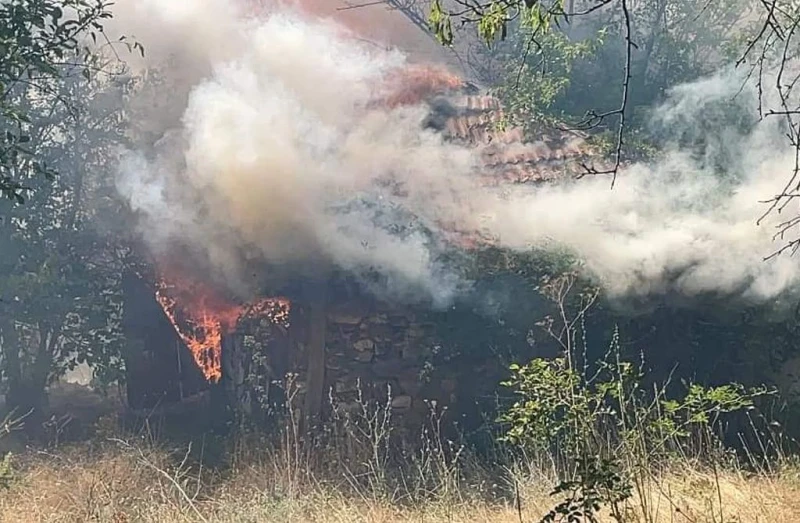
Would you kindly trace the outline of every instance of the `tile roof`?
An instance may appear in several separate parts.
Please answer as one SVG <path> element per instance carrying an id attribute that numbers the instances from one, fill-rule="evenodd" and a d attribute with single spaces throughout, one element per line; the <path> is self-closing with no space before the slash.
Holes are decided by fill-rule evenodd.
<path id="1" fill-rule="evenodd" d="M 484 176 L 487 184 L 541 182 L 578 174 L 582 171 L 583 165 L 597 159 L 599 153 L 587 142 L 588 134 L 542 125 L 538 137 L 526 137 L 522 128 L 507 124 L 505 114 L 499 100 L 471 86 L 466 86 L 456 90 L 436 93 L 429 100 L 431 111 L 427 125 L 443 132 L 448 139 L 478 148 L 482 157 L 485 168 Z M 469 89 L 472 93 L 463 93 Z"/>
<path id="2" fill-rule="evenodd" d="M 385 102 L 392 106 L 417 103 L 428 103 L 429 113 L 425 125 L 443 133 L 446 139 L 478 149 L 483 162 L 483 168 L 478 171 L 482 184 L 490 187 L 514 184 L 537 184 L 563 180 L 584 172 L 584 165 L 594 165 L 601 169 L 603 162 L 596 150 L 588 141 L 588 134 L 562 129 L 555 126 L 542 126 L 536 137 L 526 136 L 521 127 L 503 125 L 506 120 L 501 101 L 475 86 L 453 77 L 446 72 L 429 66 L 421 68 L 414 66 L 402 76 L 390 78 L 390 94 L 385 97 Z M 464 230 L 457 224 L 440 224 L 441 230 L 446 231 L 447 241 L 464 249 L 471 250 L 495 243 L 492 238 L 478 231 Z"/>
<path id="3" fill-rule="evenodd" d="M 599 156 L 595 148 L 589 145 L 587 133 L 563 129 L 553 125 L 541 125 L 537 136 L 526 136 L 522 128 L 508 124 L 501 102 L 494 96 L 437 66 L 411 65 L 387 77 L 382 103 L 391 107 L 410 104 L 427 103 L 430 110 L 425 126 L 443 132 L 447 139 L 479 149 L 485 168 L 483 174 L 487 184 L 540 182 L 577 174 L 583 171 L 583 164 L 598 163 Z"/>

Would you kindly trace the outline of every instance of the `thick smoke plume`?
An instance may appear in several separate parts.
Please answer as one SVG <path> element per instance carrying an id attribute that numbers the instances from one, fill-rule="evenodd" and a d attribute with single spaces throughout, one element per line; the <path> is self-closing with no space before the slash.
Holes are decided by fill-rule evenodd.
<path id="1" fill-rule="evenodd" d="M 780 131 L 779 119 L 757 121 L 757 93 L 743 86 L 744 77 L 729 69 L 712 77 L 674 88 L 663 105 L 654 111 L 653 124 L 668 141 L 667 152 L 652 164 L 636 164 L 626 168 L 613 191 L 604 178 L 583 179 L 573 183 L 515 192 L 495 214 L 492 226 L 507 247 L 520 248 L 527 244 L 556 243 L 573 251 L 612 294 L 644 294 L 674 291 L 690 295 L 705 293 L 738 294 L 758 302 L 774 298 L 797 285 L 800 272 L 797 260 L 787 255 L 764 260 L 783 245 L 775 235 L 785 216 L 771 215 L 757 225 L 766 208 L 763 202 L 775 194 L 792 172 L 794 156 Z M 794 208 L 787 208 L 785 214 L 798 211 Z"/>
<path id="2" fill-rule="evenodd" d="M 285 9 L 250 19 L 229 0 L 130 0 L 118 6 L 119 31 L 135 35 L 148 50 L 148 67 L 159 67 L 159 86 L 132 102 L 149 142 L 130 152 L 120 168 L 118 188 L 141 218 L 139 229 L 156 253 L 168 253 L 176 244 L 188 246 L 217 279 L 242 292 L 248 292 L 248 276 L 260 263 L 308 272 L 330 263 L 365 278 L 378 273 L 383 290 L 411 295 L 422 293 L 441 305 L 449 302 L 463 287 L 457 268 L 443 261 L 441 240 L 453 229 L 490 235 L 500 246 L 520 250 L 551 245 L 568 248 L 582 260 L 586 270 L 616 296 L 677 291 L 685 294 L 732 293 L 763 302 L 796 287 L 800 274 L 796 260 L 785 256 L 764 262 L 763 258 L 780 246 L 772 240 L 778 216 L 757 225 L 764 204 L 791 171 L 793 151 L 783 151 L 779 125 L 771 121 L 730 124 L 729 114 L 755 111 L 755 93 L 741 89 L 742 79 L 730 71 L 675 89 L 652 117 L 659 134 L 673 146 L 657 163 L 628 166 L 612 192 L 607 178 L 586 178 L 548 186 L 488 188 L 479 183 L 480 161 L 473 149 L 445 142 L 439 134 L 423 128 L 426 106 L 384 103 L 401 91 L 405 57 L 362 42 L 333 23 L 309 20 Z"/>
<path id="3" fill-rule="evenodd" d="M 391 82 L 405 64 L 403 56 L 359 42 L 332 24 L 304 22 L 291 14 L 274 14 L 260 20 L 244 21 L 226 9 L 227 2 L 185 2 L 179 9 L 156 1 L 136 3 L 117 18 L 145 19 L 150 29 L 141 40 L 155 42 L 155 55 L 178 65 L 165 69 L 165 95 L 181 108 L 180 120 L 163 124 L 164 132 L 152 151 L 133 152 L 122 166 L 119 188 L 143 217 L 142 230 L 155 249 L 167 249 L 178 241 L 200 249 L 221 278 L 238 288 L 246 287 L 247 260 L 263 260 L 276 265 L 312 270 L 320 263 L 330 262 L 359 274 L 378 273 L 392 291 L 426 292 L 438 300 L 449 300 L 459 285 L 448 269 L 438 263 L 429 230 L 438 221 L 461 221 L 470 204 L 458 197 L 475 194 L 469 178 L 475 162 L 471 151 L 444 143 L 441 136 L 421 130 L 426 113 L 422 105 L 384 109 L 381 101 L 396 94 Z M 203 36 L 183 39 L 182 32 Z M 168 41 L 159 40 L 156 33 L 168 35 Z M 160 110 L 152 118 L 164 117 Z"/>

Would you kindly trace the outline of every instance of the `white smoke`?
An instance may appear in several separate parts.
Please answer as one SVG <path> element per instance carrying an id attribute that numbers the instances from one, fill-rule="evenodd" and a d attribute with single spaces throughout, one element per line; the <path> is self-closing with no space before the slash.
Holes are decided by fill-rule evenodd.
<path id="1" fill-rule="evenodd" d="M 720 123 L 720 106 L 737 116 L 744 110 L 756 115 L 756 93 L 742 88 L 743 76 L 728 69 L 712 77 L 673 89 L 668 100 L 654 113 L 654 121 L 668 130 L 705 141 L 699 155 L 676 145 L 653 164 L 637 164 L 626 168 L 612 191 L 607 178 L 584 179 L 573 183 L 517 192 L 496 208 L 492 229 L 501 235 L 503 245 L 515 248 L 552 242 L 568 247 L 585 263 L 585 267 L 600 280 L 611 294 L 644 294 L 674 291 L 690 295 L 705 293 L 735 293 L 757 301 L 769 300 L 798 285 L 800 266 L 795 258 L 784 256 L 764 260 L 783 245 L 774 236 L 784 216 L 773 214 L 757 225 L 766 208 L 762 202 L 773 196 L 792 171 L 794 156 L 781 134 L 778 119 L 764 120 L 750 129 Z M 785 211 L 789 213 L 800 211 L 796 206 Z"/>
<path id="2" fill-rule="evenodd" d="M 248 21 L 226 0 L 129 0 L 120 4 L 116 18 L 120 31 L 137 35 L 148 51 L 152 65 L 162 65 L 165 86 L 155 94 L 168 101 L 159 105 L 148 98 L 138 100 L 137 113 L 160 139 L 155 145 L 130 152 L 120 169 L 119 190 L 141 216 L 140 230 L 155 249 L 167 249 L 175 241 L 197 247 L 218 276 L 233 286 L 244 287 L 248 259 L 299 268 L 311 261 L 330 262 L 357 274 L 380 273 L 393 291 L 424 292 L 445 304 L 462 286 L 455 269 L 442 262 L 435 234 L 442 223 L 456 224 L 460 230 L 482 230 L 496 236 L 500 245 L 519 250 L 550 245 L 566 246 L 582 259 L 587 270 L 613 294 L 677 291 L 688 294 L 722 291 L 764 301 L 796 286 L 800 273 L 794 258 L 780 257 L 767 262 L 762 259 L 779 246 L 772 240 L 777 216 L 758 227 L 764 201 L 774 193 L 791 170 L 792 155 L 779 149 L 779 128 L 767 121 L 746 132 L 716 132 L 700 158 L 677 147 L 653 165 L 640 164 L 625 169 L 612 192 L 605 176 L 543 187 L 493 190 L 476 183 L 479 160 L 472 150 L 445 142 L 435 132 L 423 130 L 425 107 L 381 108 L 386 79 L 405 63 L 403 55 L 362 44 L 331 23 L 305 20 L 286 12 Z M 654 116 L 662 127 L 698 131 L 697 118 L 712 105 L 733 98 L 741 86 L 740 77 L 726 73 L 676 89 Z M 732 175 L 725 177 L 713 163 L 721 157 Z"/>
<path id="3" fill-rule="evenodd" d="M 170 36 L 169 43 L 158 39 L 155 52 L 169 57 L 169 46 L 178 46 L 171 61 L 188 56 L 200 69 L 167 69 L 167 89 L 173 73 L 179 72 L 178 83 L 197 77 L 184 101 L 176 89 L 174 103 L 184 105 L 177 129 L 165 125 L 164 136 L 153 151 L 133 152 L 122 166 L 118 188 L 143 217 L 142 230 L 156 249 L 178 241 L 202 247 L 212 266 L 230 283 L 243 285 L 244 259 L 253 258 L 281 265 L 300 265 L 311 260 L 326 260 L 357 273 L 375 272 L 383 275 L 395 291 L 406 288 L 413 293 L 422 289 L 441 302 L 450 299 L 460 283 L 438 264 L 429 236 L 412 226 L 398 235 L 400 221 L 456 219 L 465 208 L 454 206 L 453 193 L 469 194 L 472 152 L 445 144 L 437 133 L 420 131 L 425 112 L 421 107 L 390 110 L 371 108 L 384 92 L 383 79 L 403 65 L 405 57 L 358 43 L 329 23 L 308 23 L 285 13 L 235 26 L 224 9 L 216 11 L 222 28 L 237 27 L 234 35 L 216 28 L 203 34 L 208 40 L 198 47 L 195 39 L 180 39 L 182 29 L 195 31 L 194 17 L 205 21 L 210 2 L 193 1 L 184 3 L 179 17 L 160 2 L 137 2 L 149 25 Z M 201 49 L 208 49 L 207 61 L 197 57 Z M 210 65 L 208 74 L 197 74 L 206 62 Z M 403 212 L 401 205 L 416 212 Z"/>

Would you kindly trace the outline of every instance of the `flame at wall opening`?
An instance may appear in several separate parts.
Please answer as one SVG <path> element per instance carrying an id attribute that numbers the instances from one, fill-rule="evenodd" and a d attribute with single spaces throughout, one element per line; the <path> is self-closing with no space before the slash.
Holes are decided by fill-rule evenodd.
<path id="1" fill-rule="evenodd" d="M 223 297 L 208 285 L 182 277 L 166 277 L 162 275 L 156 283 L 155 297 L 180 338 L 190 351 L 195 362 L 207 380 L 212 383 L 216 383 L 222 378 L 222 338 L 235 329 L 240 320 L 250 317 L 264 318 L 274 324 L 288 329 L 291 301 L 281 297 L 268 297 L 244 304 L 235 303 Z"/>

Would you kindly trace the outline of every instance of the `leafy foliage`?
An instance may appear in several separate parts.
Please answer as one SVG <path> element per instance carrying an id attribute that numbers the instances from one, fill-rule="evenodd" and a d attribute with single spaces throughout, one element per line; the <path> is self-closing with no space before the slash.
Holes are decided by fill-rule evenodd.
<path id="1" fill-rule="evenodd" d="M 102 68 L 98 56 L 90 49 L 90 44 L 96 46 L 99 38 L 111 44 L 103 32 L 102 22 L 111 17 L 110 2 L 106 0 L 8 0 L 0 3 L 0 132 L 0 194 L 19 203 L 23 203 L 25 193 L 32 189 L 28 179 L 43 176 L 51 179 L 56 173 L 36 155 L 35 131 L 29 102 L 37 97 L 51 100 L 68 108 L 73 101 L 60 95 L 54 83 L 63 77 L 78 74 L 88 81 L 93 72 Z M 133 44 L 141 53 L 144 49 L 137 43 Z"/>
<path id="2" fill-rule="evenodd" d="M 450 46 L 453 42 L 452 17 L 463 18 L 464 22 L 475 23 L 481 38 L 488 43 L 503 40 L 508 36 L 511 24 L 516 20 L 521 19 L 536 32 L 540 30 L 545 33 L 554 25 L 558 25 L 564 18 L 564 0 L 505 0 L 486 2 L 467 1 L 459 4 L 464 9 L 455 13 L 443 7 L 441 0 L 434 0 L 431 4 L 429 20 L 432 29 L 440 42 Z"/>
<path id="3" fill-rule="evenodd" d="M 618 522 L 622 520 L 621 515 L 620 504 L 632 496 L 632 487 L 618 469 L 618 464 L 612 460 L 595 458 L 578 458 L 576 479 L 562 481 L 556 486 L 550 495 L 565 495 L 565 499 L 559 503 L 541 519 L 542 523 L 549 523 L 565 519 L 570 522 L 579 522 L 585 520 L 594 523 L 598 522 L 596 515 L 605 504 L 612 506 L 612 514 Z"/>
<path id="4" fill-rule="evenodd" d="M 472 66 L 478 76 L 495 88 L 509 116 L 509 123 L 522 126 L 529 136 L 541 134 L 543 124 L 563 123 L 574 128 L 592 132 L 592 138 L 608 156 L 618 158 L 623 152 L 626 159 L 653 156 L 659 136 L 650 136 L 648 124 L 652 107 L 660 102 L 671 87 L 699 78 L 734 60 L 744 46 L 753 8 L 748 0 L 737 0 L 729 2 L 700 0 L 600 0 L 596 2 L 553 0 L 509 0 L 495 1 L 466 0 L 457 2 L 434 2 L 430 14 L 430 28 L 444 44 L 457 47 L 453 26 L 472 26 L 477 37 L 485 46 Z"/>
<path id="5" fill-rule="evenodd" d="M 554 124 L 556 119 L 564 117 L 555 105 L 561 100 L 573 79 L 573 66 L 578 60 L 591 57 L 603 43 L 604 31 L 600 31 L 590 39 L 572 41 L 561 31 L 549 31 L 539 35 L 542 26 L 526 24 L 523 19 L 520 26 L 506 42 L 497 46 L 491 58 L 499 61 L 501 73 L 495 90 L 512 125 L 521 126 L 529 136 L 535 136 L 541 123 Z"/>
<path id="6" fill-rule="evenodd" d="M 503 384 L 512 389 L 518 398 L 499 418 L 508 427 L 503 439 L 530 451 L 549 452 L 560 457 L 560 468 L 565 478 L 552 493 L 564 498 L 542 521 L 597 521 L 596 513 L 603 507 L 608 507 L 617 520 L 621 520 L 621 504 L 632 495 L 634 487 L 641 488 L 643 475 L 651 474 L 670 459 L 687 451 L 697 441 L 695 435 L 702 434 L 712 440 L 721 415 L 752 408 L 756 398 L 771 393 L 765 388 L 748 389 L 735 383 L 708 387 L 693 383 L 687 384 L 683 395 L 667 395 L 667 384 L 650 389 L 644 385 L 645 373 L 642 361 L 638 365 L 622 359 L 618 334 L 616 330 L 604 359 L 590 365 L 585 358 L 585 336 L 581 331 L 584 318 L 593 301 L 593 292 L 580 292 L 578 312 L 572 317 L 565 312 L 572 293 L 577 293 L 574 276 L 564 275 L 547 283 L 543 291 L 555 302 L 560 316 L 546 319 L 539 324 L 564 348 L 562 355 L 553 359 L 537 358 L 524 365 L 511 365 L 512 377 Z"/>
<path id="7" fill-rule="evenodd" d="M 64 33 L 66 47 L 38 59 L 53 67 L 32 75 L 25 73 L 23 81 L 7 88 L 7 106 L 25 116 L 24 126 L 17 129 L 28 137 L 25 154 L 15 156 L 13 163 L 0 166 L 14 172 L 14 199 L 0 199 L 0 366 L 10 408 L 42 411 L 45 387 L 54 379 L 83 362 L 92 365 L 100 384 L 121 379 L 121 276 L 127 253 L 123 240 L 105 232 L 99 225 L 120 214 L 109 172 L 113 168 L 118 149 L 126 141 L 126 120 L 121 101 L 137 84 L 123 74 L 124 66 L 115 59 L 104 61 L 97 55 L 84 55 L 69 63 L 68 51 L 74 51 L 80 37 L 89 35 L 106 16 L 105 4 L 67 3 L 72 15 L 64 15 L 63 28 L 53 21 L 55 38 Z M 60 174 L 54 179 L 43 179 L 34 165 L 47 165 L 48 172 Z M 18 7 L 19 2 L 8 3 L 32 17 L 36 10 Z M 30 196 L 25 205 L 17 205 L 24 189 Z M 95 74 L 72 74 L 76 71 L 87 71 L 90 63 Z M 83 22 L 83 29 L 73 31 L 77 19 Z M 59 13 L 47 11 L 52 18 Z M 35 429 L 36 420 L 28 424 Z"/>

